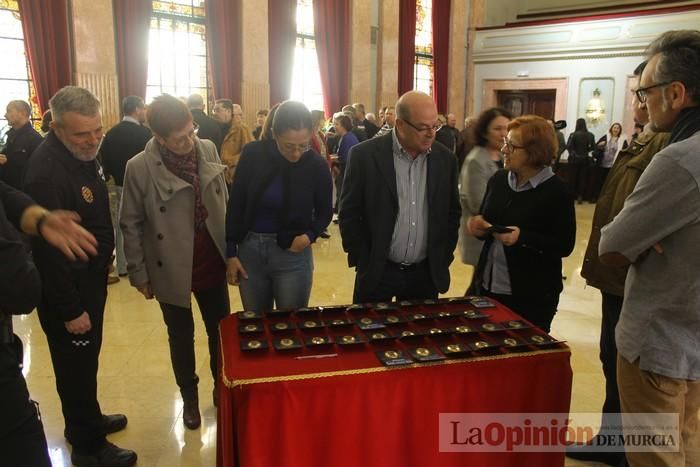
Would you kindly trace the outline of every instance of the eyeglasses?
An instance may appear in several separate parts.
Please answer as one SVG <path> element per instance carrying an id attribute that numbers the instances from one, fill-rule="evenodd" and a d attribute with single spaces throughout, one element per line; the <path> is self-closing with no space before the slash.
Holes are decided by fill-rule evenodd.
<path id="1" fill-rule="evenodd" d="M 302 144 L 282 143 L 278 141 L 278 146 L 281 152 L 288 153 L 294 153 L 297 151 L 303 154 L 311 148 L 310 144 Z"/>
<path id="2" fill-rule="evenodd" d="M 511 140 L 504 137 L 503 141 L 502 150 L 506 149 L 508 153 L 513 153 L 515 149 L 524 149 L 527 147 L 513 144 Z"/>
<path id="3" fill-rule="evenodd" d="M 419 127 L 407 120 L 402 120 L 417 131 L 423 133 L 430 133 L 439 131 L 440 125 L 436 124 L 432 126 L 427 126 Z"/>
<path id="4" fill-rule="evenodd" d="M 647 97 L 647 91 L 654 88 L 664 86 L 671 84 L 672 81 L 667 81 L 665 82 L 659 83 L 648 86 L 635 89 L 633 91 L 640 103 L 646 103 Z"/>

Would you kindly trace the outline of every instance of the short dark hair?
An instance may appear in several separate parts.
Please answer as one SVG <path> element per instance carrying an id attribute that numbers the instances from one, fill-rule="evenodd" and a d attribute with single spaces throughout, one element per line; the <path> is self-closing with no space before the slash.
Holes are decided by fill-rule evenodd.
<path id="1" fill-rule="evenodd" d="M 521 145 L 524 146 L 527 154 L 527 163 L 533 167 L 542 167 L 550 165 L 555 159 L 558 148 L 558 144 L 554 129 L 544 118 L 534 115 L 526 115 L 513 119 L 508 125 L 508 130 L 519 130 L 521 139 Z"/>
<path id="2" fill-rule="evenodd" d="M 637 65 L 637 66 L 633 72 L 633 75 L 636 76 L 641 76 L 648 62 L 649 61 L 645 60 L 644 61 Z"/>
<path id="3" fill-rule="evenodd" d="M 217 99 L 215 102 L 216 105 L 219 105 L 224 108 L 230 110 L 233 114 L 233 103 L 231 99 L 221 98 L 223 99 Z"/>
<path id="4" fill-rule="evenodd" d="M 128 96 L 123 99 L 122 104 L 122 114 L 125 116 L 131 115 L 135 112 L 137 108 L 144 108 L 144 102 L 142 98 L 137 96 Z"/>
<path id="5" fill-rule="evenodd" d="M 268 114 L 268 110 L 266 109 L 261 109 L 257 111 L 256 116 L 267 116 Z"/>
<path id="6" fill-rule="evenodd" d="M 50 131 L 51 127 L 52 117 L 52 113 L 50 109 L 46 110 L 42 116 L 41 129 L 44 133 L 48 133 Z"/>
<path id="7" fill-rule="evenodd" d="M 344 114 L 338 114 L 334 116 L 334 121 L 338 121 L 339 124 L 348 132 L 352 130 L 352 122 L 350 118 L 346 115 Z"/>
<path id="8" fill-rule="evenodd" d="M 492 107 L 481 113 L 474 127 L 475 145 L 484 147 L 488 141 L 487 132 L 488 134 L 488 128 L 492 121 L 498 117 L 504 117 L 510 120 L 514 117 L 508 110 L 498 107 Z"/>
<path id="9" fill-rule="evenodd" d="M 164 93 L 163 95 L 156 97 L 148 107 L 147 114 L 147 122 L 153 133 L 163 138 L 167 138 L 172 132 L 180 129 L 193 120 L 192 114 L 185 104 L 180 99 Z"/>
<path id="10" fill-rule="evenodd" d="M 281 103 L 277 109 L 272 122 L 272 130 L 275 136 L 279 136 L 289 130 L 298 130 L 307 129 L 312 132 L 312 123 L 311 114 L 307 108 L 303 103 L 295 101 L 288 100 Z"/>
<path id="11" fill-rule="evenodd" d="M 653 78 L 656 83 L 679 81 L 683 83 L 690 98 L 696 104 L 700 103 L 700 75 L 698 71 L 700 67 L 700 30 L 678 30 L 665 32 L 651 43 L 646 50 L 647 57 L 650 58 L 660 53 L 660 58 L 657 63 Z"/>

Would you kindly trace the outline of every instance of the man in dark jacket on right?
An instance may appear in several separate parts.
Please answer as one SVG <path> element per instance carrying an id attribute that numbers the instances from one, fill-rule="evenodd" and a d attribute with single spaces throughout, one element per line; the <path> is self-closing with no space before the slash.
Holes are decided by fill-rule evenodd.
<path id="1" fill-rule="evenodd" d="M 142 98 L 135 96 L 127 96 L 122 103 L 123 120 L 107 132 L 100 148 L 100 154 L 104 170 L 105 177 L 113 176 L 114 186 L 110 186 L 110 209 L 112 216 L 112 222 L 115 227 L 116 259 L 116 265 L 119 276 L 127 276 L 126 261 L 123 250 L 123 239 L 116 221 L 120 204 L 125 170 L 127 162 L 133 157 L 144 150 L 146 144 L 152 137 L 151 131 L 143 125 L 145 121 L 145 106 Z"/>
<path id="2" fill-rule="evenodd" d="M 626 199 L 634 189 L 643 172 L 657 153 L 667 145 L 669 133 L 656 133 L 647 129 L 631 146 L 620 152 L 603 186 L 594 211 L 591 234 L 589 239 L 581 274 L 586 279 L 587 284 L 600 290 L 602 297 L 602 312 L 600 346 L 600 357 L 606 384 L 605 390 L 606 396 L 602 409 L 603 425 L 614 426 L 621 424 L 620 407 L 616 370 L 617 358 L 617 348 L 615 340 L 615 331 L 622 309 L 624 290 L 628 267 L 624 266 L 617 267 L 604 265 L 599 259 L 598 252 L 602 228 L 613 220 L 622 209 Z M 594 447 L 584 446 L 567 449 L 567 456 L 577 459 L 603 462 L 612 465 L 625 465 L 624 452 L 598 452 Z M 634 107 L 634 122 L 644 125 L 648 123 L 649 117 L 645 106 L 636 101 Z M 598 435 L 621 434 L 620 432 L 610 428 L 604 433 L 604 426 Z M 635 76 L 640 77 L 646 63 L 642 62 L 634 72 Z M 594 439 L 592 444 L 600 444 Z"/>
<path id="3" fill-rule="evenodd" d="M 202 96 L 198 94 L 192 94 L 187 99 L 187 105 L 192 115 L 194 120 L 198 127 L 197 136 L 201 139 L 207 139 L 211 141 L 215 144 L 218 153 L 220 153 L 224 134 L 220 123 L 213 118 L 208 116 L 204 111 L 205 106 Z"/>
<path id="4" fill-rule="evenodd" d="M 5 148 L 0 151 L 0 179 L 18 190 L 22 190 L 27 163 L 35 150 L 43 140 L 41 136 L 33 127 L 30 120 L 31 114 L 31 107 L 27 102 L 20 100 L 15 100 L 8 103 L 5 116 L 11 128 L 7 134 L 7 143 Z"/>

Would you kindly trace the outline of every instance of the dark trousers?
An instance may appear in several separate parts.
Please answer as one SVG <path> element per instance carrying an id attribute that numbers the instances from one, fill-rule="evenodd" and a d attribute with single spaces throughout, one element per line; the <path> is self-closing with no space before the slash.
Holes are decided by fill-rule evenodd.
<path id="1" fill-rule="evenodd" d="M 67 331 L 62 316 L 43 300 L 38 307 L 40 321 L 47 338 L 56 380 L 57 391 L 61 401 L 65 424 L 66 437 L 76 451 L 83 453 L 92 453 L 104 445 L 105 437 L 102 427 L 102 414 L 97 398 L 97 381 L 98 363 L 102 340 L 103 316 L 107 293 L 107 269 L 106 261 L 103 267 L 88 267 L 74 274 L 74 282 L 79 293 L 81 305 L 90 318 L 91 330 L 81 335 L 72 334 Z"/>
<path id="2" fill-rule="evenodd" d="M 485 289 L 481 292 L 484 296 L 491 297 L 498 301 L 519 315 L 546 332 L 550 332 L 552 322 L 558 306 L 559 298 L 559 294 L 549 294 L 538 297 L 520 297 L 509 295 L 495 294 Z"/>
<path id="3" fill-rule="evenodd" d="M 395 263 L 387 261 L 379 284 L 372 290 L 364 290 L 356 278 L 353 297 L 353 303 L 366 303 L 390 301 L 394 298 L 401 300 L 434 299 L 438 297 L 438 292 L 431 277 L 428 260 L 405 268 Z"/>
<path id="4" fill-rule="evenodd" d="M 0 344 L 0 412 L 2 419 L 0 426 L 0 466 L 50 467 L 51 463 L 49 458 L 47 444 L 37 406 L 30 399 L 26 383 L 21 371 L 22 355 L 22 343 L 16 335 L 14 343 Z"/>
<path id="5" fill-rule="evenodd" d="M 194 328 L 192 308 L 185 308 L 165 303 L 159 303 L 168 332 L 171 361 L 177 384 L 184 400 L 194 400 L 198 396 L 197 387 L 199 379 L 195 371 Z M 207 333 L 210 358 L 210 369 L 216 386 L 217 380 L 218 330 L 218 323 L 230 313 L 230 308 L 227 283 L 201 292 L 193 292 L 200 309 Z"/>
<path id="6" fill-rule="evenodd" d="M 621 421 L 619 414 L 621 410 L 617 380 L 617 350 L 615 338 L 615 329 L 620 317 L 623 301 L 623 297 L 601 292 L 602 298 L 602 312 L 600 346 L 600 360 L 602 364 L 606 387 L 606 395 L 602 410 L 604 422 L 610 421 L 611 424 L 619 425 Z"/>
<path id="7" fill-rule="evenodd" d="M 571 163 L 568 168 L 569 176 L 569 182 L 577 200 L 582 200 L 587 198 L 589 171 L 588 165 L 584 163 Z"/>

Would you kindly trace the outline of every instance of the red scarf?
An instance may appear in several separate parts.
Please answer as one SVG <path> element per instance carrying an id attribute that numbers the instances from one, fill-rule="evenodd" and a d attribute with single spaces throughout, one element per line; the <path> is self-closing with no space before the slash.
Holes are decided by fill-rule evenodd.
<path id="1" fill-rule="evenodd" d="M 194 187 L 195 195 L 195 210 L 194 214 L 195 230 L 198 231 L 205 228 L 205 222 L 208 216 L 208 212 L 202 201 L 200 179 L 198 171 L 198 159 L 195 146 L 190 153 L 183 155 L 178 155 L 172 152 L 162 145 L 159 145 L 159 151 L 166 168 L 172 173 Z"/>

